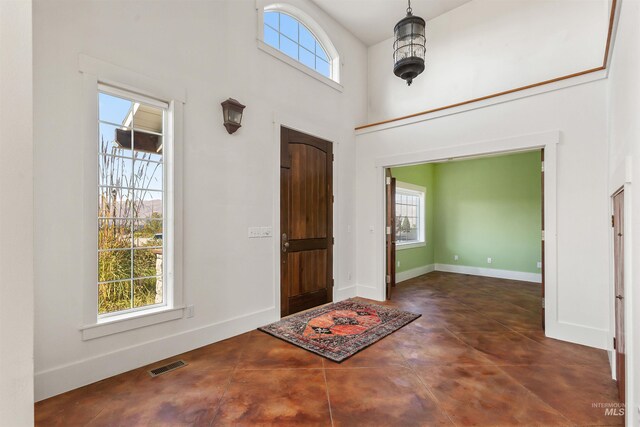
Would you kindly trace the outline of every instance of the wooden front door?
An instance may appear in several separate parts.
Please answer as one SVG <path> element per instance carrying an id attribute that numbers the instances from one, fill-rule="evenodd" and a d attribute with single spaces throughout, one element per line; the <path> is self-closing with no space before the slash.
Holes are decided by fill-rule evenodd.
<path id="1" fill-rule="evenodd" d="M 386 299 L 391 300 L 392 289 L 395 285 L 396 261 L 396 206 L 395 202 L 396 196 L 396 179 L 392 175 L 390 169 L 386 169 Z"/>
<path id="2" fill-rule="evenodd" d="M 332 143 L 282 126 L 281 131 L 281 308 L 281 315 L 285 316 L 332 301 L 333 291 L 333 271 L 332 267 L 333 237 L 333 191 L 332 180 L 333 162 Z"/>
<path id="3" fill-rule="evenodd" d="M 624 192 L 620 191 L 613 196 L 613 209 L 614 213 L 613 220 L 614 242 L 614 267 L 615 299 L 615 336 L 616 358 L 616 375 L 620 400 L 625 403 L 625 344 L 624 303 L 625 292 L 624 291 Z"/>

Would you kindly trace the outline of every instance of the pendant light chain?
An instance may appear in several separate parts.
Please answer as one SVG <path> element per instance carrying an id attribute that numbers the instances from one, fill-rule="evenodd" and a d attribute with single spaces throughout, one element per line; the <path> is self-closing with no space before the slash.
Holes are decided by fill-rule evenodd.
<path id="1" fill-rule="evenodd" d="M 408 0 L 407 16 L 408 15 L 412 15 L 412 13 L 411 0 Z"/>

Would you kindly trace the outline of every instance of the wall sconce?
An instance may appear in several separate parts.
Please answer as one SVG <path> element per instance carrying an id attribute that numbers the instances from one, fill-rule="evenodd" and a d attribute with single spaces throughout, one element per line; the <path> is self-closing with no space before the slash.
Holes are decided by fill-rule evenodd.
<path id="1" fill-rule="evenodd" d="M 230 97 L 229 99 L 221 103 L 223 109 L 223 113 L 224 125 L 227 130 L 229 134 L 232 134 L 240 128 L 244 109 L 245 105 L 240 104 L 238 101 Z"/>

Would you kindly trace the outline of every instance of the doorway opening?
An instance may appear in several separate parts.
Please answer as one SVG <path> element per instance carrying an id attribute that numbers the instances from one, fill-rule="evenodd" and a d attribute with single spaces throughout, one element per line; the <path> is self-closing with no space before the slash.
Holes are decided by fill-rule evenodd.
<path id="1" fill-rule="evenodd" d="M 496 278 L 516 282 L 528 282 L 528 293 L 534 288 L 537 292 L 535 298 L 523 297 L 517 303 L 522 306 L 513 310 L 536 310 L 538 326 L 545 327 L 544 294 L 545 287 L 544 220 L 544 149 L 454 158 L 404 166 L 385 167 L 386 269 L 386 297 L 391 300 L 397 284 L 437 271 L 471 276 Z"/>

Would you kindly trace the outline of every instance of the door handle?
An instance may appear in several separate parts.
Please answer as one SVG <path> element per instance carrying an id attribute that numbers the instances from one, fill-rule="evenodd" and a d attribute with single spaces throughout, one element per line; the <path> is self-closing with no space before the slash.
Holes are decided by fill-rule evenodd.
<path id="1" fill-rule="evenodd" d="M 287 239 L 287 234 L 285 233 L 283 234 L 282 235 L 282 252 L 287 252 L 287 251 L 289 247 L 289 243 Z"/>

